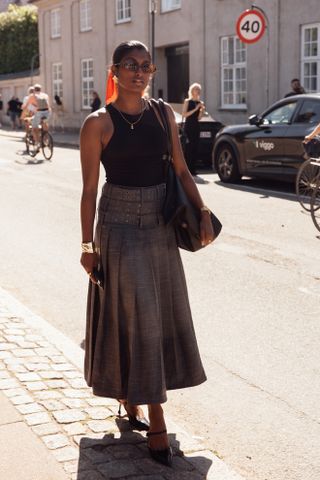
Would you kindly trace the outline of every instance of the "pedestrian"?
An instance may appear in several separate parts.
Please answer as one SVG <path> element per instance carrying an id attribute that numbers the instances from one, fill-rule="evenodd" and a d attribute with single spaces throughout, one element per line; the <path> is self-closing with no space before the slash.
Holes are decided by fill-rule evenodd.
<path id="1" fill-rule="evenodd" d="M 95 91 L 93 91 L 92 94 L 93 100 L 91 104 L 91 112 L 93 112 L 99 109 L 101 105 L 101 100 L 97 92 Z"/>
<path id="2" fill-rule="evenodd" d="M 283 97 L 286 98 L 292 96 L 306 93 L 304 88 L 303 87 L 300 83 L 300 80 L 297 78 L 295 78 L 291 80 L 291 88 L 292 90 Z"/>
<path id="3" fill-rule="evenodd" d="M 186 136 L 186 161 L 191 174 L 196 176 L 196 165 L 198 154 L 200 129 L 199 122 L 205 110 L 204 103 L 200 100 L 201 90 L 201 85 L 198 83 L 194 83 L 189 87 L 188 96 L 184 101 L 182 112 L 182 118 L 185 119 L 184 126 L 184 133 Z"/>
<path id="4" fill-rule="evenodd" d="M 95 395 L 117 399 L 125 409 L 132 427 L 147 431 L 150 456 L 161 464 L 172 465 L 172 450 L 169 444 L 162 405 L 167 399 L 167 390 L 177 389 L 199 385 L 206 380 L 197 345 L 191 314 L 183 269 L 172 226 L 164 225 L 161 210 L 165 194 L 163 155 L 167 153 L 167 137 L 152 104 L 142 97 L 156 69 L 146 46 L 139 41 L 129 41 L 120 44 L 114 51 L 108 81 L 115 93 L 104 108 L 89 115 L 85 120 L 81 130 L 80 143 L 83 183 L 81 204 L 82 244 L 81 264 L 90 277 L 88 294 L 85 351 L 85 379 Z M 208 210 L 204 205 L 193 179 L 185 163 L 178 137 L 173 110 L 166 104 L 173 140 L 174 167 L 188 196 L 200 213 L 201 235 L 204 244 L 209 244 L 214 237 Z M 99 203 L 95 237 L 93 232 L 100 163 L 105 167 L 106 179 Z M 148 405 L 149 421 L 145 418 L 140 405 Z"/>
<path id="5" fill-rule="evenodd" d="M 54 97 L 54 101 L 52 107 L 52 126 L 54 130 L 58 127 L 59 128 L 63 131 L 64 131 L 64 124 L 63 120 L 64 112 L 64 108 L 62 100 L 60 96 L 56 94 Z"/>
<path id="6" fill-rule="evenodd" d="M 2 94 L 0 94 L 0 128 L 2 128 L 3 124 L 3 105 Z"/>
<path id="7" fill-rule="evenodd" d="M 12 96 L 8 103 L 8 109 L 7 111 L 9 115 L 11 121 L 13 130 L 15 130 L 18 126 L 18 119 L 20 110 L 18 101 L 17 101 L 16 97 Z"/>

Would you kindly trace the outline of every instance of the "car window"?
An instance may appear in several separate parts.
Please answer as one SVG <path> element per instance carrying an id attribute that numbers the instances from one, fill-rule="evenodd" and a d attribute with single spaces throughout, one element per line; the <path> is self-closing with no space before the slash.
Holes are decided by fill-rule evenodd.
<path id="1" fill-rule="evenodd" d="M 297 102 L 291 102 L 274 109 L 263 117 L 262 122 L 262 123 L 266 125 L 269 124 L 275 125 L 276 124 L 288 124 L 290 121 L 297 104 Z"/>
<path id="2" fill-rule="evenodd" d="M 294 123 L 303 123 L 305 124 L 320 123 L 320 102 L 318 102 L 314 100 L 305 100 L 302 106 L 295 119 L 294 118 Z"/>

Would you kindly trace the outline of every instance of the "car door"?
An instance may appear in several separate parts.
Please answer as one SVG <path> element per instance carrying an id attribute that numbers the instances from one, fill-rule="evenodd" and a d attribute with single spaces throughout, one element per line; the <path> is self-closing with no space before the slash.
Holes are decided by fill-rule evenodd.
<path id="1" fill-rule="evenodd" d="M 320 98 L 308 98 L 300 101 L 299 103 L 299 107 L 292 121 L 287 130 L 284 145 L 285 150 L 284 154 L 284 167 L 288 172 L 293 169 L 296 171 L 304 160 L 304 154 L 305 152 L 302 143 L 304 137 L 313 131 L 316 126 L 320 123 Z"/>
<path id="2" fill-rule="evenodd" d="M 249 174 L 256 175 L 260 174 L 273 175 L 281 175 L 284 157 L 284 139 L 297 106 L 297 101 L 293 100 L 287 102 L 268 111 L 262 117 L 259 124 L 256 129 L 245 136 L 245 147 L 247 170 Z"/>

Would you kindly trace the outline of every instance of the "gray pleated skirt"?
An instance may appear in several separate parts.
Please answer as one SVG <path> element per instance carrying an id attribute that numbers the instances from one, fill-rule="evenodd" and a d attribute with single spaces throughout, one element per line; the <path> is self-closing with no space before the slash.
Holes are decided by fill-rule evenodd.
<path id="1" fill-rule="evenodd" d="M 85 349 L 85 379 L 95 395 L 126 400 L 132 404 L 164 403 L 167 398 L 166 391 L 199 385 L 206 380 L 198 349 L 191 315 L 184 272 L 173 229 L 164 224 L 161 212 L 165 194 L 165 184 L 148 187 L 131 188 L 105 184 L 99 204 L 95 240 L 103 276 L 103 287 L 89 283 Z"/>

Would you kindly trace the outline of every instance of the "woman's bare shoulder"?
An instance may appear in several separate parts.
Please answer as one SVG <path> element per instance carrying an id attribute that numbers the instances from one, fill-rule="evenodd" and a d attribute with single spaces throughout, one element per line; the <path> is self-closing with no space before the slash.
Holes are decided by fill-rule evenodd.
<path id="1" fill-rule="evenodd" d="M 89 114 L 85 119 L 82 126 L 81 131 L 82 135 L 90 134 L 95 134 L 101 136 L 101 134 L 107 133 L 109 131 L 111 132 L 113 127 L 111 119 L 109 114 L 105 107 L 103 107 L 98 110 Z"/>

